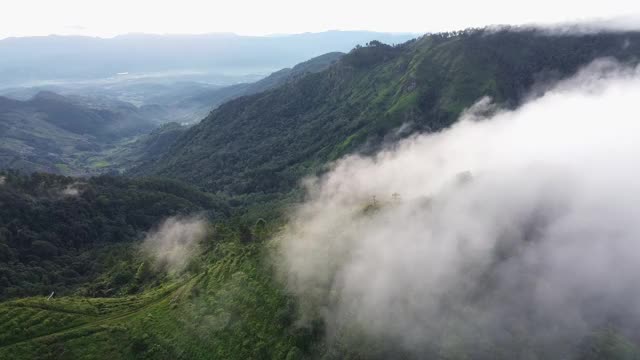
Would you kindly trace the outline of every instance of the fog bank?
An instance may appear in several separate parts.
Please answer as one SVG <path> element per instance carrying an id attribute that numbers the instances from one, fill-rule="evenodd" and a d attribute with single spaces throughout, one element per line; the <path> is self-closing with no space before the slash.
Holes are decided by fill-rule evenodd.
<path id="1" fill-rule="evenodd" d="M 388 340 L 408 350 L 421 351 L 430 346 L 443 350 L 452 347 L 488 348 L 493 344 L 518 344 L 519 351 L 545 344 L 557 351 L 567 351 L 592 331 L 608 325 L 636 334 L 640 309 L 640 220 L 640 169 L 637 165 L 640 154 L 640 123 L 638 105 L 640 97 L 640 70 L 602 59 L 513 111 L 492 110 L 487 118 L 488 99 L 464 113 L 456 126 L 436 134 L 416 135 L 372 157 L 351 156 L 337 162 L 326 176 L 306 180 L 308 200 L 292 213 L 289 224 L 278 240 L 280 272 L 289 290 L 300 299 L 301 322 L 319 316 L 327 322 L 329 339 L 347 332 Z"/>

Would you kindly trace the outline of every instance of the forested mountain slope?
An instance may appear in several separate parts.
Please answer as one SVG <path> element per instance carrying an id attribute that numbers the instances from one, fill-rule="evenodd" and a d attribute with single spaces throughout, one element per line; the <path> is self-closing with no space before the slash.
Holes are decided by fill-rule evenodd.
<path id="1" fill-rule="evenodd" d="M 10 172 L 0 173 L 0 298 L 44 294 L 55 291 L 62 296 L 90 282 L 94 282 L 86 291 L 91 295 L 113 295 L 126 281 L 108 279 L 101 284 L 94 280 L 100 275 L 112 270 L 126 275 L 135 270 L 128 267 L 114 268 L 114 264 L 127 263 L 127 259 L 136 256 L 134 244 L 142 239 L 144 233 L 169 216 L 201 213 L 211 219 L 217 219 L 229 215 L 229 210 L 225 202 L 220 198 L 174 181 L 157 179 L 140 179 L 134 180 L 107 176 L 84 179 L 37 173 L 28 176 Z"/>
<path id="2" fill-rule="evenodd" d="M 0 303 L 0 320 L 4 326 L 0 327 L 0 359 L 252 359 L 284 359 L 293 360 L 317 358 L 318 346 L 323 335 L 321 326 L 302 327 L 295 323 L 296 311 L 293 299 L 280 288 L 271 274 L 271 266 L 262 260 L 263 247 L 258 244 L 241 245 L 233 236 L 226 235 L 207 240 L 218 245 L 208 248 L 206 254 L 199 258 L 200 271 L 187 273 L 183 277 L 165 281 L 162 285 L 141 294 L 111 298 L 47 297 L 34 297 Z"/>
<path id="3" fill-rule="evenodd" d="M 160 126 L 149 133 L 132 139 L 127 139 L 92 157 L 93 162 L 103 165 L 100 169 L 104 173 L 115 173 L 119 174 L 131 168 L 143 163 L 155 160 L 165 153 L 181 134 L 187 131 L 189 125 L 182 125 L 175 122 L 170 122 Z"/>
<path id="4" fill-rule="evenodd" d="M 373 42 L 364 47 L 358 47 L 325 71 L 308 75 L 273 90 L 234 100 L 219 107 L 204 120 L 181 136 L 165 155 L 133 170 L 131 174 L 160 175 L 188 181 L 213 191 L 224 191 L 231 194 L 276 193 L 289 191 L 301 177 L 320 168 L 325 163 L 350 152 L 373 150 L 388 139 L 417 131 L 437 131 L 452 124 L 463 110 L 484 96 L 489 96 L 502 106 L 513 107 L 537 84 L 542 84 L 571 75 L 579 68 L 600 57 L 614 57 L 619 60 L 635 62 L 640 54 L 640 32 L 569 35 L 552 35 L 534 30 L 470 30 L 465 32 L 430 35 L 396 46 Z"/>

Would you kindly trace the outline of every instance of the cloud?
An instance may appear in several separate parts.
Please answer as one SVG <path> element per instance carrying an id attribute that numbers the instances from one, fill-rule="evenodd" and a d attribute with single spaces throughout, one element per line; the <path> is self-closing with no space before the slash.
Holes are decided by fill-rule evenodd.
<path id="1" fill-rule="evenodd" d="M 640 69 L 624 67 L 609 60 L 599 60 L 514 111 L 496 110 L 486 98 L 463 114 L 459 122 L 450 129 L 431 135 L 416 135 L 372 157 L 350 156 L 337 162 L 326 176 L 306 180 L 308 200 L 291 214 L 289 224 L 278 239 L 278 262 L 283 280 L 300 301 L 301 321 L 320 316 L 327 322 L 329 339 L 346 332 L 360 333 L 371 339 L 382 339 L 405 350 L 418 353 L 434 348 L 444 352 L 451 347 L 489 352 L 496 345 L 517 344 L 517 351 L 554 349 L 554 356 L 575 348 L 582 338 L 601 326 L 613 325 L 620 329 L 640 329 L 640 263 L 636 257 L 640 250 L 640 168 L 636 165 L 640 154 L 640 122 L 637 116 L 640 93 Z"/>
<path id="2" fill-rule="evenodd" d="M 594 15 L 584 18 L 575 19 L 568 21 L 547 21 L 541 20 L 513 25 L 492 24 L 487 25 L 488 29 L 496 31 L 504 30 L 517 31 L 528 31 L 535 30 L 547 35 L 560 35 L 567 36 L 576 35 L 594 34 L 606 32 L 617 32 L 636 31 L 640 29 L 640 13 L 627 12 L 623 15 L 619 14 L 618 15 L 605 17 Z"/>
<path id="3" fill-rule="evenodd" d="M 176 272 L 182 270 L 193 256 L 197 254 L 199 243 L 207 235 L 207 224 L 204 219 L 197 217 L 184 218 L 176 217 L 170 217 L 160 224 L 157 229 L 149 233 L 143 242 L 142 247 L 143 252 L 152 257 L 156 260 L 156 264 L 162 267 L 166 267 L 169 271 Z"/>
<path id="4" fill-rule="evenodd" d="M 60 191 L 61 195 L 65 197 L 76 197 L 80 195 L 83 190 L 83 186 L 86 184 L 76 182 L 76 183 L 71 184 L 66 186 L 65 188 Z"/>

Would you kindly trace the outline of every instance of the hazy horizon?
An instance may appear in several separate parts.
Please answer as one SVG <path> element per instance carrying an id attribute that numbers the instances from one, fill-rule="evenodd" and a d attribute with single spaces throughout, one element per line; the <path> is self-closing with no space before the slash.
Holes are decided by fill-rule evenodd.
<path id="1" fill-rule="evenodd" d="M 19 3 L 13 3 L 0 16 L 0 38 L 55 35 L 81 35 L 107 38 L 130 33 L 165 34 L 194 34 L 231 33 L 254 36 L 272 36 L 276 34 L 295 34 L 336 30 L 405 33 L 420 33 L 449 31 L 473 27 L 504 24 L 517 25 L 572 23 L 617 18 L 640 14 L 640 4 L 624 0 L 617 0 L 592 4 L 574 1 L 561 2 L 546 0 L 528 3 L 515 3 L 502 0 L 493 0 L 482 2 L 465 1 L 426 4 L 415 0 L 399 0 L 391 6 L 357 0 L 347 2 L 334 0 L 316 4 L 307 4 L 304 8 L 292 0 L 280 0 L 267 2 L 241 1 L 214 4 L 199 0 L 160 3 L 144 0 L 133 3 L 117 0 L 111 2 L 66 0 L 43 3 L 37 0 L 26 0 Z"/>
<path id="2" fill-rule="evenodd" d="M 0 41 L 8 39 L 36 38 L 55 37 L 82 37 L 109 40 L 124 37 L 146 36 L 151 37 L 186 37 L 229 36 L 251 38 L 271 38 L 306 35 L 313 34 L 334 33 L 366 33 L 379 34 L 402 35 L 421 36 L 427 32 L 393 31 L 379 31 L 364 29 L 328 29 L 319 31 L 308 31 L 284 33 L 248 34 L 244 34 L 231 31 L 217 31 L 198 33 L 177 33 L 143 32 L 125 32 L 112 35 L 98 35 L 53 33 L 37 35 L 27 35 L 0 37 Z M 452 29 L 449 31 L 462 30 L 460 29 Z"/>

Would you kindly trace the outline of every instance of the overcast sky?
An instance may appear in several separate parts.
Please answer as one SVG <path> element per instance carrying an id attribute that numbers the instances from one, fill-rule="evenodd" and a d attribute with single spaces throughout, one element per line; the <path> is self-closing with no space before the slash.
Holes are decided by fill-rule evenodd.
<path id="1" fill-rule="evenodd" d="M 334 29 L 347 30 L 368 30 L 394 32 L 424 32 L 450 30 L 494 24 L 513 24 L 569 22 L 629 16 L 640 14 L 640 0 L 608 0 L 604 1 L 554 0 L 521 1 L 511 0 L 437 0 L 400 0 L 388 1 L 366 0 L 227 0 L 223 1 L 209 0 L 108 0 L 4 0 L 0 14 L 0 37 L 58 34 L 77 34 L 107 37 L 130 32 L 186 34 L 191 33 L 232 32 L 240 34 L 259 35 L 287 33 L 315 32 Z"/>

